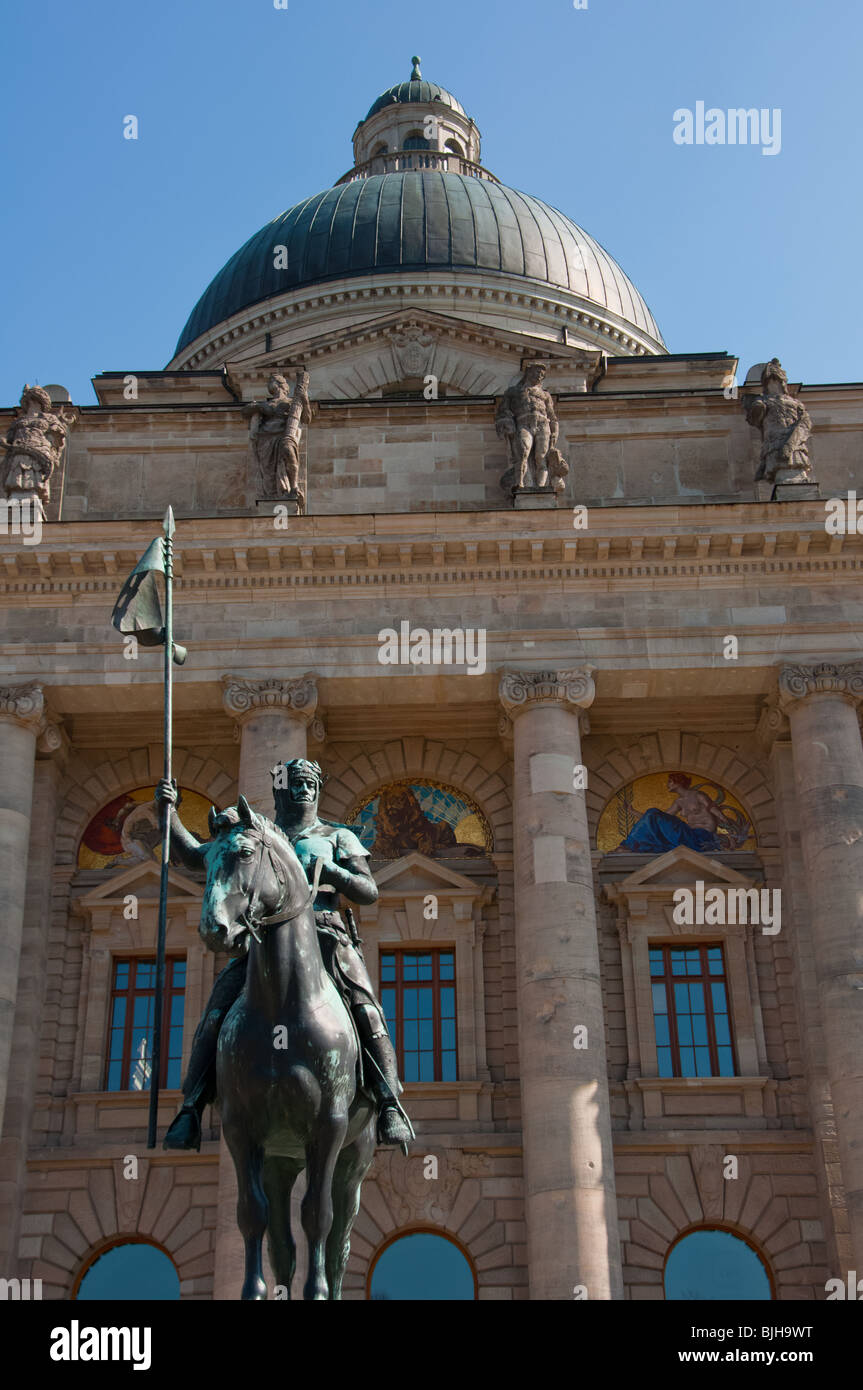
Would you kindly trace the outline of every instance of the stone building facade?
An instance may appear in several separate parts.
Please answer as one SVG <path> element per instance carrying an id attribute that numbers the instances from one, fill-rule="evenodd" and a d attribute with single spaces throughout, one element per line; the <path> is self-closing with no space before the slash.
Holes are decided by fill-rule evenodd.
<path id="1" fill-rule="evenodd" d="M 861 485 L 863 386 L 802 384 L 787 388 L 811 418 L 814 483 L 781 500 L 756 476 L 761 439 L 741 406 L 762 375 L 723 353 L 670 354 L 639 292 L 597 243 L 560 213 L 499 183 L 480 163 L 479 131 L 453 96 L 413 71 L 357 126 L 354 168 L 332 189 L 283 215 L 240 250 L 199 302 L 165 371 L 95 377 L 96 406 L 80 406 L 53 484 L 40 543 L 3 537 L 0 846 L 4 883 L 0 1004 L 0 1273 L 43 1281 L 44 1297 L 70 1298 L 95 1257 L 124 1237 L 150 1241 L 171 1256 L 184 1299 L 236 1298 L 239 1286 L 233 1171 L 211 1110 L 200 1154 L 145 1150 L 147 1095 L 105 1082 L 114 963 L 153 954 L 160 868 L 148 854 L 81 857 L 85 834 L 106 806 L 155 784 L 162 767 L 161 658 L 143 650 L 130 661 L 109 620 L 118 591 L 172 505 L 177 517 L 175 627 L 190 656 L 175 678 L 174 773 L 185 794 L 225 808 L 241 793 L 269 814 L 273 763 L 308 754 L 327 770 L 321 814 L 346 825 L 393 787 L 432 788 L 470 808 L 476 852 L 371 854 L 380 901 L 360 914 L 366 961 L 377 984 L 382 951 L 453 951 L 458 1065 L 455 1079 L 408 1082 L 404 1098 L 419 1136 L 410 1156 L 379 1149 L 356 1223 L 345 1296 L 365 1299 L 376 1258 L 402 1233 L 446 1234 L 471 1263 L 479 1299 L 662 1299 L 668 1252 L 691 1230 L 723 1229 L 756 1249 L 778 1300 L 824 1299 L 826 1281 L 863 1268 L 863 785 L 860 536 L 825 526 L 825 502 Z M 718 1074 L 670 1074 L 660 1060 L 651 971 L 661 949 L 721 948 L 735 1063 Z M 544 364 L 570 472 L 563 491 L 514 494 L 499 485 L 509 457 L 495 420 L 501 397 L 531 361 Z M 308 371 L 314 416 L 299 444 L 305 505 L 261 495 L 245 406 L 266 396 L 269 376 Z M 640 808 L 637 787 L 673 774 L 734 813 L 748 833 L 709 848 L 620 849 Z M 171 867 L 167 955 L 185 963 L 183 1062 L 219 964 L 197 937 L 202 881 Z M 728 921 L 680 924 L 674 892 L 703 882 L 706 889 L 781 892 L 781 930 Z M 483 662 L 381 663 L 382 631 L 483 633 Z M 181 1099 L 176 1083 L 162 1094 L 160 1134 Z"/>

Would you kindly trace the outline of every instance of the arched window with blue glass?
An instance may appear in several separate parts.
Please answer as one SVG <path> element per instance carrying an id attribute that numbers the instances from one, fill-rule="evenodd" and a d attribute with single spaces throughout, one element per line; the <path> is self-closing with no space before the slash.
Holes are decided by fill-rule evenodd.
<path id="1" fill-rule="evenodd" d="M 176 1267 L 167 1252 L 153 1242 L 131 1239 L 118 1239 L 91 1257 L 72 1295 L 74 1300 L 153 1301 L 171 1301 L 180 1299 L 180 1280 Z"/>
<path id="2" fill-rule="evenodd" d="M 451 1238 L 435 1232 L 415 1231 L 396 1236 L 381 1249 L 373 1263 L 369 1275 L 367 1297 L 374 1301 L 433 1301 L 437 1300 L 470 1301 L 477 1298 L 477 1282 L 474 1268 L 465 1251 Z"/>
<path id="3" fill-rule="evenodd" d="M 704 1301 L 727 1300 L 765 1301 L 773 1299 L 772 1278 L 766 1262 L 749 1242 L 736 1233 L 720 1228 L 700 1228 L 684 1234 L 671 1248 L 666 1258 L 663 1280 L 665 1299 L 669 1301 Z"/>

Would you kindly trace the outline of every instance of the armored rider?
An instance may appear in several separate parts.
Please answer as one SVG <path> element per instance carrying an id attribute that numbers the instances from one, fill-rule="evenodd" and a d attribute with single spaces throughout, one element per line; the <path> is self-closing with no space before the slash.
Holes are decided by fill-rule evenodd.
<path id="1" fill-rule="evenodd" d="M 404 1153 L 415 1132 L 398 1100 L 401 1088 L 394 1051 L 383 1014 L 367 972 L 358 937 L 346 927 L 338 910 L 339 893 L 357 904 L 376 902 L 378 890 L 368 869 L 367 852 L 351 829 L 319 820 L 318 803 L 324 776 L 318 763 L 299 758 L 273 768 L 275 824 L 290 841 L 312 884 L 317 860 L 323 861 L 314 907 L 317 932 L 325 966 L 351 1013 L 360 1040 L 365 1089 L 372 1095 L 378 1109 L 377 1138 L 380 1144 L 402 1146 Z M 183 1089 L 184 1103 L 165 1135 L 164 1149 L 200 1149 L 203 1110 L 216 1098 L 216 1057 L 219 1029 L 243 987 L 248 963 L 245 953 L 231 961 L 217 977 L 203 1017 L 197 1029 Z M 185 829 L 175 808 L 171 823 L 172 851 L 187 868 L 200 870 L 202 866 L 201 844 Z M 177 786 L 163 779 L 157 786 L 156 797 L 176 808 Z"/>

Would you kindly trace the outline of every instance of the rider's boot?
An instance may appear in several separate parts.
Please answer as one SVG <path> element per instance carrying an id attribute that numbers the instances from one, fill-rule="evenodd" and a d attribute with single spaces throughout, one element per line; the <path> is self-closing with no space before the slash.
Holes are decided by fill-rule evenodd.
<path id="1" fill-rule="evenodd" d="M 384 1145 L 399 1145 L 407 1157 L 409 1142 L 416 1137 L 410 1120 L 398 1100 L 398 1095 L 402 1088 L 398 1077 L 397 1062 L 390 1038 L 386 1032 L 378 1032 L 364 1040 L 364 1049 L 371 1063 L 365 1066 L 366 1081 L 374 1096 L 378 1108 L 377 1143 Z"/>
<path id="2" fill-rule="evenodd" d="M 181 1109 L 167 1130 L 163 1142 L 163 1149 L 188 1150 L 200 1150 L 202 1135 L 202 1120 L 204 1109 L 216 1099 L 216 1060 L 219 1030 L 230 1008 L 242 989 L 245 978 L 246 962 L 244 957 L 231 962 L 217 977 L 204 1014 L 196 1030 L 188 1068 L 183 1084 L 184 1101 Z"/>
<path id="3" fill-rule="evenodd" d="M 183 1105 L 164 1136 L 163 1148 L 167 1150 L 200 1150 L 202 1135 L 202 1120 L 204 1109 L 215 1097 L 215 1057 L 218 1032 L 210 1028 L 202 1028 L 196 1035 L 189 1066 L 183 1085 L 184 1100 Z"/>
<path id="4" fill-rule="evenodd" d="M 163 1140 L 163 1150 L 200 1150 L 202 1135 L 202 1119 L 204 1104 L 190 1100 L 185 1100 L 180 1110 L 167 1130 Z"/>

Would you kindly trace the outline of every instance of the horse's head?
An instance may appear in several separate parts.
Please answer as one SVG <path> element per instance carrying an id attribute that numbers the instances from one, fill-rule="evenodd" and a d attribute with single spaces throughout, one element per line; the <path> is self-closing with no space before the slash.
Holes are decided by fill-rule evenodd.
<path id="1" fill-rule="evenodd" d="M 220 812 L 210 809 L 209 824 L 212 837 L 206 848 L 207 881 L 204 894 L 200 934 L 210 949 L 236 955 L 246 953 L 249 932 L 260 941 L 259 929 L 267 920 L 283 913 L 281 920 L 287 920 L 301 910 L 309 898 L 309 886 L 304 872 L 289 842 L 273 824 L 253 811 L 244 797 L 240 796 L 236 807 Z"/>

